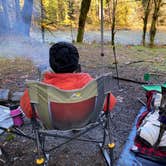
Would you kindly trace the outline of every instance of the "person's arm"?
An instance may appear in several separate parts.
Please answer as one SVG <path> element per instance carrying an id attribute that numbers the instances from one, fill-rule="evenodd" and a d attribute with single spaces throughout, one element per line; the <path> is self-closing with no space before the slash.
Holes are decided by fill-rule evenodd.
<path id="1" fill-rule="evenodd" d="M 23 96 L 21 97 L 20 102 L 21 109 L 22 109 L 26 116 L 26 117 L 31 118 L 32 116 L 32 111 L 30 103 L 30 98 L 28 93 L 28 89 L 27 88 L 24 92 Z"/>

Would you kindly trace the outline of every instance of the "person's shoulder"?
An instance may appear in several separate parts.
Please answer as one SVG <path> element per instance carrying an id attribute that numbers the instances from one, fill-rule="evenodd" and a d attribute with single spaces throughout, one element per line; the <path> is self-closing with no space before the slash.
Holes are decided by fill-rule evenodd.
<path id="1" fill-rule="evenodd" d="M 88 73 L 82 72 L 78 73 L 74 73 L 78 75 L 89 76 L 91 77 L 92 76 Z"/>
<path id="2" fill-rule="evenodd" d="M 79 74 L 78 78 L 81 80 L 83 80 L 86 81 L 84 80 L 90 81 L 94 79 L 89 73 L 79 73 L 78 76 Z"/>
<path id="3" fill-rule="evenodd" d="M 94 78 L 88 73 L 80 72 L 82 73 L 75 73 L 75 75 L 77 75 L 79 77 L 85 77 Z M 73 72 L 73 74 L 74 74 L 74 73 Z"/>
<path id="4" fill-rule="evenodd" d="M 73 80 L 71 79 L 82 80 L 86 80 L 84 79 L 91 81 L 89 80 L 93 80 L 92 76 L 88 73 L 55 73 L 51 71 L 45 71 L 44 75 L 43 75 L 44 77 L 42 78 L 47 79 L 54 79 L 52 78 L 61 79 L 68 79 Z"/>

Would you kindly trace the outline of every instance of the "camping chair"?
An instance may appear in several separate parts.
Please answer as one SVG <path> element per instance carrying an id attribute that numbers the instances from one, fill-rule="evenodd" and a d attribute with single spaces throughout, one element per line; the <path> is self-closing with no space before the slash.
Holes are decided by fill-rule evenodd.
<path id="1" fill-rule="evenodd" d="M 99 144 L 99 146 L 106 160 L 107 164 L 111 166 L 113 163 L 113 152 L 114 144 L 111 139 L 110 122 L 109 99 L 110 93 L 111 75 L 107 74 L 91 81 L 87 85 L 80 89 L 76 90 L 62 90 L 54 86 L 50 85 L 37 81 L 27 81 L 27 85 L 29 93 L 33 114 L 32 120 L 33 126 L 33 130 L 35 135 L 35 139 L 37 148 L 37 155 L 36 164 L 46 164 L 48 161 L 48 152 L 52 151 L 69 142 L 75 139 L 79 141 L 84 141 L 91 142 Z M 91 130 L 95 128 L 100 125 L 103 129 L 103 136 L 102 140 L 88 139 L 84 139 L 78 138 L 81 136 Z M 65 142 L 50 149 L 49 150 L 45 148 L 45 138 L 47 137 L 61 138 L 66 139 Z M 65 136 L 62 134 L 57 134 L 63 131 L 74 130 L 76 129 L 80 129 L 80 131 L 75 133 L 74 137 Z M 107 96 L 107 109 L 104 113 L 103 108 L 105 97 Z M 107 141 L 109 137 L 109 143 Z"/>

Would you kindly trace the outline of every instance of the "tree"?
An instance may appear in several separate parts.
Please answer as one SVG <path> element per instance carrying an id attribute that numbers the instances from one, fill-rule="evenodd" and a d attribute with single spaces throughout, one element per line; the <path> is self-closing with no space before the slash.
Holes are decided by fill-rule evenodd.
<path id="1" fill-rule="evenodd" d="M 5 0 L 1 0 L 2 6 L 2 11 L 1 15 L 3 16 L 2 19 L 0 32 L 3 31 L 5 31 L 6 34 L 10 33 L 10 34 L 26 36 L 29 36 L 30 32 L 31 22 L 33 6 L 33 0 L 24 0 L 24 4 L 22 8 L 21 9 L 21 4 L 20 0 L 10 1 Z M 10 6 L 9 8 L 9 3 L 12 3 L 12 9 Z M 2 36 L 2 33 L 1 34 Z M 4 33 L 3 34 L 4 36 Z"/>
<path id="2" fill-rule="evenodd" d="M 10 30 L 9 20 L 9 16 L 7 10 L 7 1 L 5 0 L 1 0 L 3 10 L 0 14 L 1 16 L 0 22 L 1 20 L 0 33 L 3 34 L 8 34 Z"/>
<path id="3" fill-rule="evenodd" d="M 117 27 L 122 28 L 128 29 L 133 27 L 138 24 L 138 20 L 137 20 L 139 16 L 139 13 L 135 11 L 139 8 L 139 3 L 135 1 L 127 0 L 118 0 L 118 4 L 116 8 L 117 8 L 116 11 L 116 23 Z"/>
<path id="4" fill-rule="evenodd" d="M 116 17 L 116 12 L 117 4 L 117 0 L 113 0 L 112 4 L 113 3 L 112 7 L 113 5 L 112 15 L 112 19 L 111 32 L 112 39 L 111 40 L 113 48 L 115 44 L 115 31 Z"/>
<path id="5" fill-rule="evenodd" d="M 91 1 L 92 0 L 82 0 L 81 5 L 80 13 L 79 17 L 78 30 L 77 38 L 77 42 L 82 42 L 83 40 L 84 32 L 85 24 L 88 12 L 90 7 Z"/>
<path id="6" fill-rule="evenodd" d="M 154 10 L 151 23 L 150 32 L 150 46 L 153 47 L 154 45 L 154 41 L 156 33 L 157 28 L 156 27 L 157 22 L 159 15 L 160 8 L 162 3 L 162 0 L 154 0 Z"/>
<path id="7" fill-rule="evenodd" d="M 32 15 L 33 4 L 33 0 L 24 0 L 24 4 L 23 8 L 21 12 L 21 15 L 22 19 L 20 27 L 21 25 L 22 27 L 22 34 L 26 36 L 29 36 L 30 32 L 31 21 Z"/>
<path id="8" fill-rule="evenodd" d="M 147 28 L 148 19 L 151 8 L 151 0 L 142 0 L 142 3 L 144 11 L 143 23 L 143 27 L 142 42 L 143 46 L 145 46 L 145 40 L 146 36 Z"/>
<path id="9" fill-rule="evenodd" d="M 45 33 L 44 35 L 45 31 L 44 24 L 43 25 L 44 15 L 44 9 L 43 0 L 40 0 L 41 16 L 41 26 L 42 38 L 43 44 L 45 40 Z"/>
<path id="10" fill-rule="evenodd" d="M 118 82 L 118 87 L 120 87 L 119 82 L 119 77 L 118 68 L 116 55 L 115 42 L 115 35 L 116 31 L 115 33 L 116 18 L 116 12 L 118 0 L 112 0 L 112 8 L 113 6 L 112 13 L 112 19 L 111 32 L 112 38 L 111 42 L 113 50 L 113 52 L 115 63 L 117 77 L 118 79 L 117 78 Z"/>

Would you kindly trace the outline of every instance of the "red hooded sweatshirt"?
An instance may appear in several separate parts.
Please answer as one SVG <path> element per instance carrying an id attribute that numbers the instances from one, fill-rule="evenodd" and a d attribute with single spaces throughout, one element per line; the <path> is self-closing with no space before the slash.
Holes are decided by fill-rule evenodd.
<path id="1" fill-rule="evenodd" d="M 86 85 L 89 81 L 93 80 L 93 78 L 87 73 L 66 73 L 60 74 L 48 72 L 47 71 L 44 75 L 43 82 L 49 84 L 53 85 L 61 89 L 66 90 L 70 90 L 79 89 Z M 20 101 L 20 105 L 23 111 L 29 119 L 30 118 L 32 117 L 32 111 L 30 103 L 30 99 L 29 97 L 28 90 L 26 89 Z M 111 93 L 110 98 L 110 109 L 111 111 L 116 103 L 116 99 Z M 106 108 L 107 107 L 104 107 L 104 111 Z"/>

